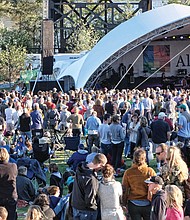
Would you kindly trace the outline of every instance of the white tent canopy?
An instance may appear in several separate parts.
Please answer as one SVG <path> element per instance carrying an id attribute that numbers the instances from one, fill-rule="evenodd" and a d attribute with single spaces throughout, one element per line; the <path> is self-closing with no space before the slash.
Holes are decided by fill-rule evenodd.
<path id="1" fill-rule="evenodd" d="M 170 4 L 165 6 L 154 9 L 138 15 L 119 25 L 107 34 L 94 46 L 90 52 L 77 61 L 72 64 L 62 73 L 58 76 L 58 80 L 59 79 L 67 75 L 72 76 L 75 82 L 75 88 L 81 88 L 85 86 L 87 82 L 92 76 L 97 77 L 98 73 L 106 69 L 109 65 L 128 52 L 132 49 L 163 34 L 176 29 L 182 27 L 186 26 L 190 24 L 190 6 L 187 6 L 175 4 Z"/>

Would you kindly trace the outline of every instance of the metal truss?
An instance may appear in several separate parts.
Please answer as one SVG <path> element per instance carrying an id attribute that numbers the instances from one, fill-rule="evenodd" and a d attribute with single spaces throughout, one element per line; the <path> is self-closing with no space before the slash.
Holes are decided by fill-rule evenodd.
<path id="1" fill-rule="evenodd" d="M 111 0 L 98 0 L 100 1 L 92 0 L 87 2 L 83 2 L 66 0 L 49 0 L 49 18 L 53 19 L 54 23 L 55 37 L 55 49 L 58 49 L 58 52 L 67 52 L 67 41 L 70 37 L 73 32 L 76 28 L 79 20 L 84 22 L 87 26 L 92 25 L 95 31 L 99 31 L 103 35 L 104 35 L 117 26 L 117 25 L 126 20 L 126 16 L 125 12 L 127 7 L 131 6 L 131 9 L 135 14 L 140 8 L 143 12 L 151 9 L 151 4 L 152 0 L 131 0 L 127 3 L 126 1 L 120 2 L 114 2 Z"/>
<path id="2" fill-rule="evenodd" d="M 88 89 L 88 88 L 92 88 L 104 70 L 105 70 L 112 64 L 124 55 L 132 50 L 137 47 L 149 41 L 151 41 L 157 37 L 164 35 L 176 29 L 184 27 L 190 24 L 190 18 L 185 18 L 177 22 L 176 20 L 176 22 L 162 27 L 154 30 L 141 37 L 130 43 L 125 46 L 119 50 L 111 56 L 97 68 L 97 70 L 93 73 L 92 74 L 84 87 Z"/>

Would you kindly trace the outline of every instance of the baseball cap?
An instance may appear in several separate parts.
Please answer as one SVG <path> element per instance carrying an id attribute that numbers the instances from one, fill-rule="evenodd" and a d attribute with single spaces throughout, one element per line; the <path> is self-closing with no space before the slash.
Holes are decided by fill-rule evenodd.
<path id="1" fill-rule="evenodd" d="M 186 110 L 186 105 L 182 104 L 177 107 L 180 108 L 184 110 Z"/>
<path id="2" fill-rule="evenodd" d="M 84 150 L 82 149 L 86 148 L 83 146 L 85 145 L 81 143 L 80 145 L 79 143 L 78 149 Z"/>
<path id="3" fill-rule="evenodd" d="M 62 109 L 64 109 L 68 108 L 68 106 L 64 104 L 62 105 Z"/>
<path id="4" fill-rule="evenodd" d="M 146 183 L 155 183 L 159 185 L 163 185 L 164 184 L 163 179 L 159 176 L 152 176 L 152 177 L 144 181 Z"/>
<path id="5" fill-rule="evenodd" d="M 161 118 L 166 117 L 166 114 L 163 112 L 161 112 L 158 114 L 158 118 Z"/>

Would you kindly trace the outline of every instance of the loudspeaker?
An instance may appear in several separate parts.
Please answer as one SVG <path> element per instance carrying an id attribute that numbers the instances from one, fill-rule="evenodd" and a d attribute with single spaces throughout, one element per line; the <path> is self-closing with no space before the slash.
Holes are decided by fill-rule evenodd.
<path id="1" fill-rule="evenodd" d="M 42 75 L 52 75 L 53 73 L 53 60 L 54 60 L 53 56 L 49 56 L 47 57 L 43 57 L 43 61 L 41 62 L 43 62 L 42 69 Z"/>
<path id="2" fill-rule="evenodd" d="M 54 57 L 53 59 L 54 53 L 54 24 L 52 20 L 50 20 L 46 19 L 48 20 L 43 20 L 42 35 L 42 75 L 52 75 L 53 73 L 53 63 Z"/>

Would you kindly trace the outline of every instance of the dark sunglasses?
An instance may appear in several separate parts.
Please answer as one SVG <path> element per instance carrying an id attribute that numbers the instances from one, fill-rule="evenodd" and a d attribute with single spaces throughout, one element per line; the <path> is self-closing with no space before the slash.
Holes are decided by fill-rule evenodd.
<path id="1" fill-rule="evenodd" d="M 163 151 L 159 152 L 157 152 L 156 155 L 160 155 Z"/>

